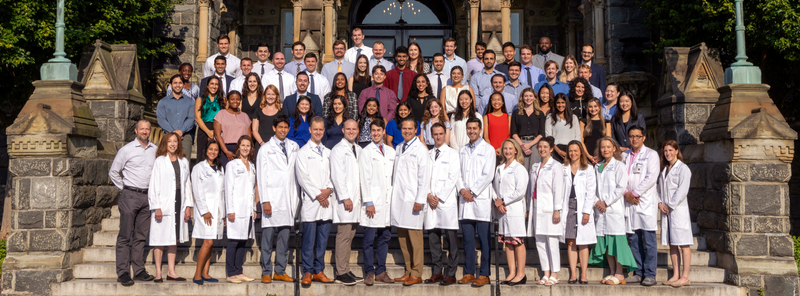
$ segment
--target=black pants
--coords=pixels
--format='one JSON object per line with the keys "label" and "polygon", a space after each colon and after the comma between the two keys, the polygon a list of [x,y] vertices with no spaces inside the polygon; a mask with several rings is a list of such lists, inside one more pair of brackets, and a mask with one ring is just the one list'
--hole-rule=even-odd
{"label": "black pants", "polygon": [[[196,139],[197,145],[196,144],[197,152],[197,156],[196,158],[198,163],[206,159],[205,151],[206,147],[210,141],[210,139],[207,135],[202,129],[198,127],[197,130],[197,135]],[[205,124],[207,128],[213,132],[213,122],[206,122]],[[222,152],[220,147],[220,157]]]}
{"label": "black pants", "polygon": [[[428,237],[431,256],[431,260],[433,264],[432,270],[432,274],[442,274],[446,276],[455,276],[458,262],[457,257],[458,250],[457,235],[457,230],[431,229],[433,230],[428,230]],[[446,269],[443,269],[443,246],[441,238],[444,233],[448,240],[448,255],[445,264]]]}
{"label": "black pants", "polygon": [[245,249],[247,240],[237,240],[229,239],[228,242],[226,252],[226,273],[228,277],[243,274],[243,269],[244,257],[246,249]]}
{"label": "black pants", "polygon": [[122,190],[118,203],[120,214],[120,222],[119,231],[116,244],[116,269],[118,277],[125,273],[129,273],[133,264],[133,276],[145,271],[144,252],[145,243],[149,235],[150,225],[150,212],[147,194],[135,192],[130,190]]}

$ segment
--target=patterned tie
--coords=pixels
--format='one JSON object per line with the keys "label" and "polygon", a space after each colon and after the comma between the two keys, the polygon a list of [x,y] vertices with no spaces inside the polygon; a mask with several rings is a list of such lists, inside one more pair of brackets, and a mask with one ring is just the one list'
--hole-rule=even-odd
{"label": "patterned tie", "polygon": [[337,73],[341,73],[342,71],[341,61],[339,61],[338,64]]}
{"label": "patterned tie", "polygon": [[438,76],[437,81],[438,79],[438,85],[436,95],[434,96],[438,98],[441,92],[443,86],[441,77],[442,73],[438,73],[437,76]]}
{"label": "patterned tie", "polygon": [[440,151],[437,147],[435,154],[435,160],[438,160],[438,158],[440,155]]}
{"label": "patterned tie", "polygon": [[526,73],[527,83],[530,85],[528,86],[533,86],[532,80],[531,76],[530,67],[525,67],[526,71]]}
{"label": "patterned tie", "polygon": [[295,75],[298,73],[300,73],[300,71],[301,63],[299,62],[297,62],[297,65]]}
{"label": "patterned tie", "polygon": [[287,158],[287,163],[288,161],[288,154],[285,148],[285,142],[280,142],[281,149],[284,154]]}
{"label": "patterned tie", "polygon": [[308,75],[310,76],[310,89],[307,91],[314,94],[316,94],[314,86],[314,77],[313,73]]}
{"label": "patterned tie", "polygon": [[317,148],[319,155],[322,156],[322,146],[320,145],[318,145]]}
{"label": "patterned tie", "polygon": [[355,158],[357,159],[357,154],[355,145],[353,145],[351,146],[354,157]]}
{"label": "patterned tie", "polygon": [[283,84],[282,73],[280,72],[278,72],[279,80],[279,98],[281,98],[282,99],[284,95],[284,89]]}
{"label": "patterned tie", "polygon": [[379,147],[381,154],[385,156],[383,148],[383,146],[384,145],[380,144]]}
{"label": "patterned tie", "polygon": [[397,97],[399,101],[403,101],[403,72],[405,71],[399,71],[400,76],[399,74],[398,91],[398,97]]}
{"label": "patterned tie", "polygon": [[361,54],[362,49],[360,48],[357,49],[357,53],[356,60]]}

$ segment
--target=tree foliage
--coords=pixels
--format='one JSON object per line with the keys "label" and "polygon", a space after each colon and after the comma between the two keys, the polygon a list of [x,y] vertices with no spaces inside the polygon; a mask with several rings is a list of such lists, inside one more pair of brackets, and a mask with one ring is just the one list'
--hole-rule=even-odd
{"label": "tree foliage", "polygon": [[[798,91],[800,67],[800,0],[748,0],[743,2],[743,17],[749,61],[762,69],[762,82],[771,85],[770,94],[777,104],[781,105],[787,120],[797,120],[800,113],[800,91]],[[723,66],[728,67],[734,60],[736,53],[735,24],[735,5],[733,0],[639,0],[638,4],[649,12],[646,22],[650,28],[659,31],[661,38],[653,43],[657,51],[661,52],[664,47],[677,46],[691,46],[704,41],[711,48],[720,49]]]}
{"label": "tree foliage", "polygon": [[[40,65],[53,57],[55,41],[56,0],[0,0],[0,69],[0,88],[7,91],[0,93],[0,107],[5,112],[0,112],[0,122],[7,127],[13,118],[5,118],[4,113],[16,115],[29,96],[33,89],[31,82],[39,78]],[[170,21],[164,18],[174,7],[175,0],[65,0],[65,50],[67,57],[77,64],[84,46],[93,44],[97,38],[113,44],[137,44],[139,58],[145,58],[168,54],[175,46],[154,36],[152,30],[156,22]]]}

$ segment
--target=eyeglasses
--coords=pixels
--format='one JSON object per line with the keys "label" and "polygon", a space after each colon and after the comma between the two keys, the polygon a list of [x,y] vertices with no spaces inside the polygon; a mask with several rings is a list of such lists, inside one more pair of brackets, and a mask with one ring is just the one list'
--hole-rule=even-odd
{"label": "eyeglasses", "polygon": [[633,139],[637,139],[637,140],[645,137],[642,135],[629,135],[629,138]]}

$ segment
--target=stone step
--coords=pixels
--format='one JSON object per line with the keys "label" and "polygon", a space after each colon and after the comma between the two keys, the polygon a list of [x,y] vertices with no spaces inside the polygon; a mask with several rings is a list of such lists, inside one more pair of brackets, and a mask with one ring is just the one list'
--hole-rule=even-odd
{"label": "stone step", "polygon": [[[282,295],[294,295],[295,283],[278,283],[264,284],[257,282],[239,284],[223,283],[207,283],[201,286],[193,283],[171,283],[138,282],[130,287],[123,287],[114,280],[75,280],[51,285],[53,296],[138,295],[194,295],[198,296],[213,295],[247,296]],[[569,285],[564,282],[550,287],[540,286],[529,280],[527,285],[501,286],[501,293],[505,295],[596,295],[639,296],[643,295],[676,296],[698,295],[709,296],[746,296],[748,289],[722,284],[693,284],[687,287],[676,288],[660,285],[645,287],[638,285],[611,286],[594,283],[587,285]],[[457,285],[446,286],[419,284],[409,287],[404,287],[398,283],[391,284],[377,283],[371,287],[361,284],[353,286],[346,286],[339,284],[328,284],[314,283],[308,287],[300,287],[300,295],[396,296],[421,295],[437,296],[442,295],[479,296],[493,295],[495,287],[493,277],[492,282],[480,288],[473,288],[467,285]]]}
{"label": "stone step", "polygon": [[[84,249],[84,262],[91,263],[114,262],[116,257],[114,247],[90,247]],[[692,251],[692,266],[716,266],[717,260],[717,254],[704,251]],[[178,247],[176,255],[176,262],[183,263],[188,263],[195,262],[199,248],[194,248]],[[258,263],[261,257],[258,246],[251,243],[248,247],[245,253],[245,262]],[[387,258],[387,264],[404,264],[402,253],[399,249],[390,249]],[[225,262],[226,249],[222,248],[212,248],[211,262]],[[359,264],[363,263],[363,255],[361,250],[354,248],[351,252],[349,263],[354,264]],[[658,252],[658,266],[670,266],[669,254],[666,252]],[[526,256],[528,262],[538,262],[538,251],[529,249]],[[325,263],[329,264],[334,261],[333,253],[333,249],[327,249],[325,255]],[[152,247],[145,247],[146,258],[146,262],[150,263],[153,262],[153,256]],[[497,251],[500,264],[506,264],[506,257],[503,251]],[[561,250],[561,261],[562,265],[568,264],[566,250]],[[424,258],[425,265],[431,263],[429,250],[426,247]],[[459,264],[464,264],[464,259],[463,250],[460,250],[458,256],[459,260]],[[295,249],[289,249],[289,260],[294,261]],[[478,251],[477,258],[479,259],[481,255]],[[272,257],[276,256],[273,251]],[[163,261],[167,260],[164,256]]]}
{"label": "stone step", "polygon": [[[116,279],[116,270],[115,263],[85,263],[75,265],[73,272],[74,279]],[[692,267],[690,271],[690,278],[693,283],[724,283],[725,275],[724,269],[712,267]],[[587,273],[590,282],[597,282],[608,275],[609,269],[590,266]],[[195,264],[185,263],[187,264],[176,264],[175,270],[177,274],[188,279],[193,276],[196,268]],[[251,277],[260,277],[262,273],[261,265],[247,262],[243,267],[245,274]],[[226,278],[225,264],[211,264],[209,271],[210,275],[215,278]],[[672,268],[660,267],[657,271],[656,279],[660,282],[667,280],[672,274]],[[390,276],[400,276],[404,273],[405,267],[397,264],[387,266],[387,271]],[[539,266],[526,266],[526,274],[531,275],[530,279],[539,279],[542,275]],[[361,264],[352,264],[349,267],[354,274],[362,277],[364,268]],[[562,266],[557,278],[566,280],[570,277],[568,266]],[[428,279],[432,274],[431,266],[424,266],[422,278]],[[325,274],[332,278],[335,274],[334,266],[329,264],[325,269]],[[508,265],[502,265],[499,272],[501,279],[506,278],[508,271]],[[146,264],[146,270],[151,274],[155,275],[155,264]],[[288,264],[286,271],[290,276],[294,276],[294,264]],[[463,266],[459,266],[455,276],[460,279],[463,275]],[[162,267],[165,275],[167,267],[165,263]],[[495,266],[491,265],[491,271],[494,275]]]}
{"label": "stone step", "polygon": [[118,205],[113,205],[111,209],[111,218],[119,218],[120,216],[120,214]]}

